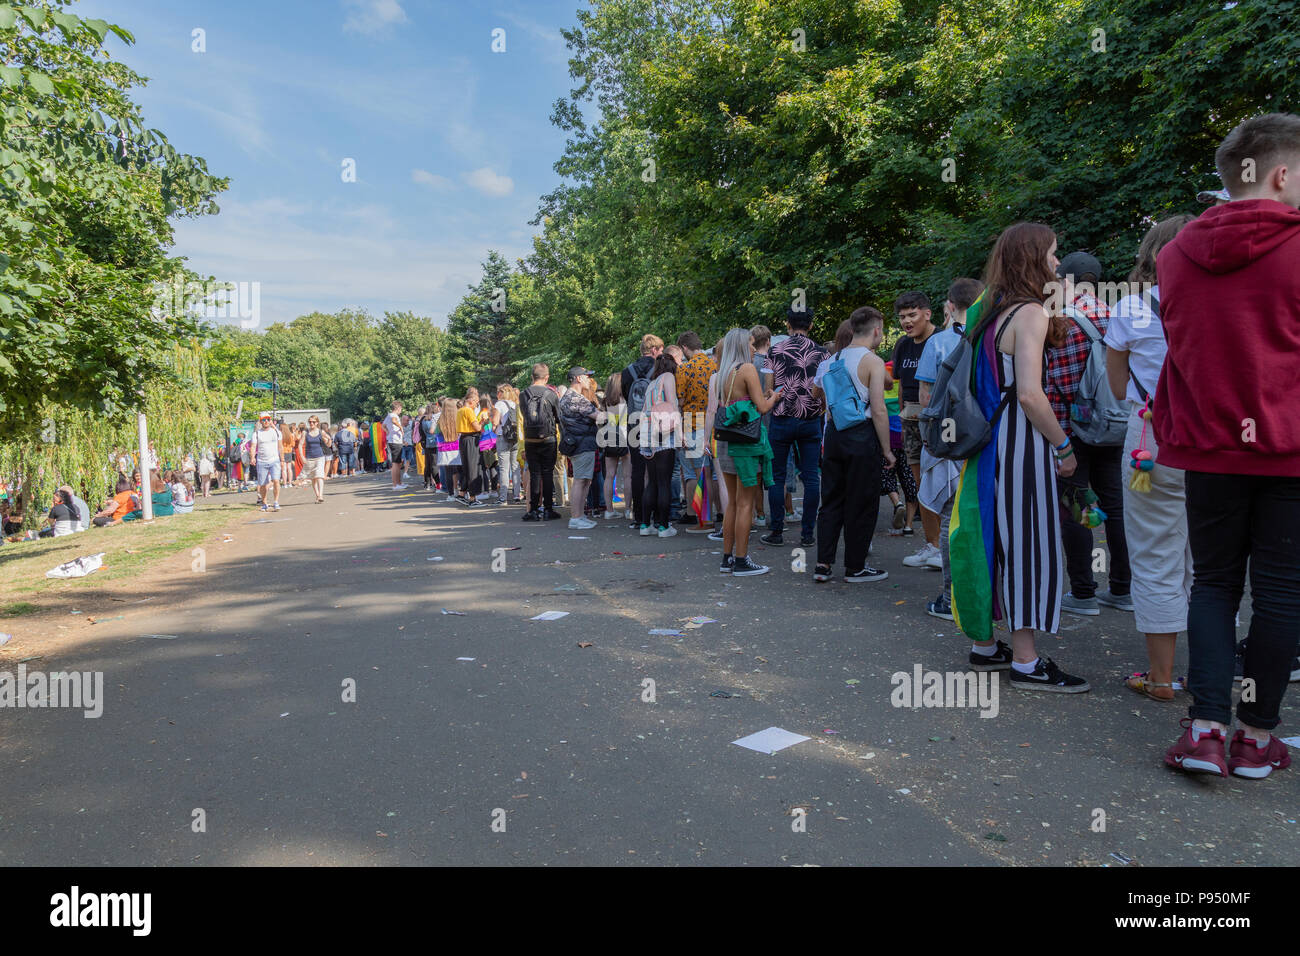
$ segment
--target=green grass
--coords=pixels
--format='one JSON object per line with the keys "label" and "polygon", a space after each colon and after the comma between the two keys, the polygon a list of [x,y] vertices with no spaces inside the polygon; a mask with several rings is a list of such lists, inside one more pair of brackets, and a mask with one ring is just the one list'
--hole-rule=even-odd
{"label": "green grass", "polygon": [[[37,596],[56,588],[64,591],[81,586],[95,587],[135,575],[162,558],[195,547],[249,509],[233,504],[199,502],[192,514],[157,518],[150,524],[135,522],[102,528],[91,528],[86,532],[31,542],[9,543],[0,548],[0,592],[8,596]],[[85,577],[69,579],[46,578],[46,572],[71,559],[104,552],[103,568]],[[32,613],[41,609],[39,605],[24,600],[0,606],[0,616],[13,616]]]}
{"label": "green grass", "polygon": [[38,606],[29,602],[14,602],[4,605],[0,605],[0,617],[16,617],[31,613],[39,610]]}

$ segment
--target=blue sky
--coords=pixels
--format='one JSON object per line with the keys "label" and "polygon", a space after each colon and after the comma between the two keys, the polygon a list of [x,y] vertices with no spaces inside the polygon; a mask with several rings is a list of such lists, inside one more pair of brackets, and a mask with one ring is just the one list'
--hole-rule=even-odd
{"label": "blue sky", "polygon": [[[491,248],[513,260],[529,252],[538,198],[558,184],[552,165],[563,149],[565,135],[549,123],[552,103],[571,89],[561,28],[572,26],[582,0],[449,1],[420,0],[81,0],[72,11],[121,25],[137,37],[133,47],[109,37],[109,50],[150,81],[133,93],[149,125],[162,131],[177,149],[204,157],[212,174],[231,177],[230,190],[218,197],[220,215],[177,222],[175,254],[186,256],[195,272],[234,282],[260,283],[260,328],[314,310],[362,307],[375,313],[410,309],[443,325]],[[505,53],[492,52],[493,30],[504,29]],[[355,160],[356,182],[343,182],[344,160]],[[193,51],[195,29],[202,29],[205,52]]]}

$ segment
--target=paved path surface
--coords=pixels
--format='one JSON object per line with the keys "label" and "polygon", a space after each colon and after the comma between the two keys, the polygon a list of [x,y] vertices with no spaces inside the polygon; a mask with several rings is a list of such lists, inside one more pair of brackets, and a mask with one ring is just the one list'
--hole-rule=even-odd
{"label": "paved path surface", "polygon": [[[287,491],[274,521],[249,508],[224,545],[214,537],[199,574],[187,554],[158,567],[133,592],[157,596],[122,618],[29,648],[0,650],[0,669],[14,670],[20,655],[44,654],[28,668],[104,671],[107,701],[97,721],[68,710],[0,710],[0,864],[953,864],[1104,864],[1117,851],[1139,864],[1293,864],[1300,853],[1300,768],[1262,782],[1191,779],[1164,770],[1160,758],[1184,710],[1138,698],[1119,683],[1145,659],[1131,616],[1108,610],[1091,620],[1074,619],[1042,648],[1093,682],[1094,692],[1074,697],[1018,694],[1001,679],[998,716],[985,720],[976,709],[908,709],[891,706],[891,673],[963,669],[968,646],[922,608],[938,592],[938,574],[900,566],[918,540],[876,536],[875,557],[892,578],[877,585],[819,584],[789,570],[789,549],[752,548],[774,573],[735,581],[718,574],[716,548],[701,535],[641,539],[620,520],[589,532],[569,532],[565,522],[523,524],[515,507],[469,511],[414,490],[399,498],[381,478],[330,481],[324,506],[305,489]],[[771,756],[730,742],[773,725],[812,738]],[[650,636],[695,614],[718,620],[677,637]],[[1287,699],[1282,733],[1300,733],[1295,692]],[[547,609],[570,612],[558,622],[529,621]],[[491,571],[495,548],[507,550],[502,574]],[[194,809],[205,811],[206,833],[191,829]],[[347,678],[356,682],[356,703],[341,700]],[[795,832],[795,807],[804,807],[806,832]],[[643,701],[645,679],[654,680],[655,703]],[[505,832],[492,830],[495,810],[504,811]]]}

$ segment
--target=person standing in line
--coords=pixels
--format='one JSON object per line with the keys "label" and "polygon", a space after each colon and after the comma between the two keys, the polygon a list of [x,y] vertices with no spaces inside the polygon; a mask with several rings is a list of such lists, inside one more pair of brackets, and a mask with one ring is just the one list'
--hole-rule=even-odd
{"label": "person standing in line", "polygon": [[386,448],[390,469],[393,491],[402,491],[408,487],[401,481],[403,464],[402,459],[403,425],[401,412],[403,407],[401,401],[393,401],[390,412],[384,419],[383,426],[386,436]]}
{"label": "person standing in line", "polygon": [[482,507],[486,506],[478,500],[482,490],[482,477],[480,473],[480,456],[478,444],[481,437],[478,414],[479,395],[477,389],[471,386],[467,392],[462,405],[457,414],[457,424],[459,440],[459,448],[464,482],[463,495],[460,501],[470,507]]}
{"label": "person standing in line", "polygon": [[640,432],[640,420],[647,410],[645,397],[657,358],[663,352],[664,343],[657,335],[645,334],[641,338],[640,357],[621,372],[622,393],[627,404],[628,419],[627,423],[631,452],[629,496],[625,493],[625,501],[630,502],[630,510],[625,510],[634,528],[647,523],[643,501],[647,457],[634,453]]}
{"label": "person standing in line", "polygon": [[774,547],[784,546],[785,492],[787,465],[792,449],[795,454],[804,490],[800,545],[806,548],[815,545],[816,518],[820,494],[820,458],[824,407],[813,395],[813,380],[819,364],[827,355],[826,351],[808,336],[814,317],[811,309],[798,310],[792,307],[787,312],[788,338],[770,349],[768,361],[774,373],[774,385],[779,397],[771,418],[771,444],[774,484],[767,490],[771,531],[759,539],[765,544]]}
{"label": "person standing in line", "polygon": [[197,467],[201,488],[202,498],[210,498],[210,487],[216,470],[211,449],[204,449],[198,461]]}
{"label": "person standing in line", "polygon": [[442,489],[449,499],[459,498],[463,483],[461,475],[459,447],[458,414],[457,401],[449,397],[443,397],[441,405],[441,412],[436,429],[437,447],[437,461]]}
{"label": "person standing in line", "polygon": [[588,396],[594,396],[593,373],[582,367],[574,367],[568,372],[569,389],[559,401],[560,424],[566,443],[573,447],[568,456],[573,468],[573,484],[569,499],[571,515],[568,527],[572,530],[590,530],[598,524],[584,515],[588,491],[594,476],[595,460],[598,450],[596,421],[600,411]]}
{"label": "person standing in line", "polygon": [[548,385],[549,367],[542,362],[532,366],[532,384],[521,393],[519,405],[524,432],[525,452],[529,475],[529,509],[521,518],[526,521],[558,520],[561,516],[554,509],[554,471],[558,453],[556,434],[560,414],[556,394]]}
{"label": "person standing in line", "polygon": [[657,533],[659,538],[667,538],[678,534],[670,522],[672,472],[676,461],[676,451],[681,439],[681,417],[676,393],[675,376],[678,362],[666,349],[655,361],[651,383],[646,396],[646,412],[640,431],[640,454],[646,458],[645,521],[638,530],[642,537]]}
{"label": "person standing in line", "polygon": [[[889,572],[868,566],[867,561],[879,511],[882,458],[888,463],[889,422],[883,398],[885,374],[884,362],[875,352],[883,338],[884,316],[871,306],[857,308],[848,319],[850,339],[832,361],[843,363],[859,399],[865,404],[864,420],[841,431],[828,408],[822,463],[822,496],[818,514],[817,559],[813,576],[815,582],[830,581],[841,531],[844,537],[844,577],[847,584],[887,580]],[[832,371],[829,367],[820,373],[822,384]],[[823,385],[817,386],[819,397],[825,398]]]}
{"label": "person standing in line", "polygon": [[[756,563],[748,556],[749,536],[757,499],[763,494],[764,487],[777,487],[772,470],[773,454],[762,418],[781,398],[780,391],[765,391],[757,368],[753,364],[752,338],[749,330],[737,328],[728,331],[719,350],[718,373],[711,377],[706,429],[716,439],[717,461],[728,491],[723,521],[723,551],[719,573],[747,576],[766,574],[771,568]],[[746,444],[730,443],[716,436],[718,425],[736,427],[756,420],[760,425],[758,442]]]}
{"label": "person standing in line", "polygon": [[497,433],[498,495],[498,503],[503,504],[518,498],[519,471],[517,467],[518,433],[518,416],[517,401],[511,397],[512,388],[507,382],[498,383],[496,391],[497,399],[493,409],[493,425]]}
{"label": "person standing in line", "polygon": [[[927,342],[935,332],[930,300],[923,292],[913,291],[899,296],[895,302],[895,310],[904,333],[895,346],[892,363],[892,377],[898,380],[901,405],[900,415],[906,466],[910,470],[913,489],[920,489],[922,446],[920,435],[919,419],[921,408],[916,372]],[[914,500],[907,503],[905,528],[911,528],[914,517],[920,513],[925,541],[917,552],[902,559],[905,567],[940,569],[939,543],[940,523],[938,515],[921,505],[918,495],[914,495]]]}
{"label": "person standing in line", "polygon": [[[282,434],[274,425],[269,411],[259,415],[259,424],[251,440],[250,459],[256,461],[258,494],[262,511],[273,510],[278,512],[282,470]],[[268,495],[273,496],[273,500],[268,500]]]}
{"label": "person standing in line", "polygon": [[1129,294],[1118,302],[1105,332],[1108,380],[1113,396],[1127,403],[1130,415],[1121,461],[1130,462],[1137,451],[1146,451],[1153,464],[1138,492],[1128,481],[1123,487],[1125,526],[1130,563],[1142,570],[1131,582],[1136,624],[1145,634],[1149,661],[1148,670],[1126,678],[1128,688],[1158,701],[1173,701],[1175,694],[1173,674],[1177,634],[1186,628],[1192,573],[1192,561],[1187,531],[1185,473],[1160,462],[1158,447],[1146,416],[1168,350],[1159,317],[1156,260],[1159,252],[1195,217],[1183,215],[1162,220],[1149,230],[1139,246],[1136,263],[1129,277]]}
{"label": "person standing in line", "polygon": [[[1292,407],[1289,385],[1300,379],[1300,115],[1271,112],[1237,124],[1215,151],[1215,164],[1232,201],[1206,210],[1158,253],[1159,315],[1168,348],[1156,389],[1152,419],[1162,464],[1185,471],[1186,512],[1193,567],[1188,617],[1188,689],[1193,699],[1179,739],[1165,752],[1165,764],[1178,770],[1259,779],[1291,765],[1288,747],[1273,735],[1296,656],[1300,598],[1300,421]],[[1253,611],[1242,657],[1242,693],[1236,708],[1237,731],[1225,741],[1233,716],[1232,686],[1236,643],[1235,617],[1248,575]]]}
{"label": "person standing in line", "polygon": [[[953,606],[956,623],[972,640],[969,664],[976,671],[1008,670],[1010,686],[1021,690],[1069,694],[1090,691],[1087,680],[1067,673],[1035,649],[1035,630],[1053,634],[1059,630],[1063,576],[1057,474],[1068,476],[1075,468],[1073,451],[1042,387],[1046,345],[1063,343],[1067,327],[1062,317],[1049,315],[1044,303],[1055,280],[1057,237],[1047,225],[1020,222],[1006,229],[997,239],[985,270],[986,290],[967,316],[967,337],[975,349],[973,394],[993,429],[992,441],[964,464],[949,542],[953,568]],[[1011,646],[994,638],[993,621],[1004,618],[1011,635]]]}
{"label": "person standing in line", "polygon": [[[927,615],[953,621],[951,606],[951,577],[949,537],[953,498],[960,470],[954,462],[936,458],[923,446],[921,462],[921,479],[917,497],[925,507],[940,516],[938,565],[943,575],[941,595],[926,606]],[[972,278],[958,278],[951,283],[944,306],[944,328],[929,337],[918,364],[916,372],[921,407],[928,406],[939,369],[947,357],[959,343],[964,332],[964,319],[966,312],[983,291],[984,283]]]}
{"label": "person standing in line", "polygon": [[357,436],[354,432],[351,425],[345,423],[340,428],[335,437],[336,446],[338,450],[339,462],[338,473],[342,476],[351,477],[357,468],[356,450],[357,446]]}
{"label": "person standing in line", "polygon": [[1064,545],[1070,589],[1063,598],[1063,610],[1074,615],[1099,616],[1101,604],[1123,611],[1133,611],[1130,566],[1124,526],[1121,463],[1122,443],[1107,445],[1090,444],[1074,433],[1070,409],[1075,406],[1093,344],[1080,323],[1089,321],[1104,339],[1109,320],[1109,309],[1093,295],[1102,267],[1096,258],[1085,252],[1072,252],[1063,259],[1058,269],[1069,328],[1064,345],[1048,350],[1047,393],[1059,421],[1072,442],[1078,467],[1062,484],[1063,498],[1078,500],[1078,496],[1091,489],[1105,515],[1105,541],[1110,557],[1107,592],[1098,593],[1093,567],[1094,532],[1074,518],[1065,501],[1061,501]]}
{"label": "person standing in line", "polygon": [[631,507],[628,489],[630,470],[630,458],[628,454],[627,407],[622,391],[621,374],[609,375],[603,398],[601,415],[598,419],[605,458],[604,479],[604,496],[606,503],[605,520],[617,519],[618,515],[614,508],[614,496],[617,491],[622,493],[625,504],[625,511],[630,513]]}
{"label": "person standing in line", "polygon": [[[677,344],[686,359],[677,369],[675,384],[682,417],[682,444],[677,453],[677,465],[681,472],[684,497],[688,504],[693,500],[696,485],[702,472],[707,476],[712,467],[709,452],[709,442],[704,427],[708,404],[708,382],[717,370],[716,362],[704,349],[699,335],[694,331],[687,331],[678,337]],[[683,517],[682,522],[688,532],[709,534],[714,531],[711,513],[699,517],[688,514]]]}

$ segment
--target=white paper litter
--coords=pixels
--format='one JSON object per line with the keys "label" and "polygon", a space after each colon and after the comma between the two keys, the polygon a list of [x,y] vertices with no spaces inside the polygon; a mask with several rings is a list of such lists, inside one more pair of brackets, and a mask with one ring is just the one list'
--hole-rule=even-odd
{"label": "white paper litter", "polygon": [[762,753],[769,755],[812,738],[796,734],[777,727],[770,727],[766,729],[734,741],[733,744]]}
{"label": "white paper litter", "polygon": [[85,576],[99,569],[102,565],[105,551],[94,555],[80,557],[48,571],[46,576],[50,578],[72,578]]}
{"label": "white paper litter", "polygon": [[530,618],[530,620],[539,621],[549,621],[556,620],[568,616],[569,612],[563,611],[547,611]]}
{"label": "white paper litter", "polygon": [[459,657],[455,660],[460,661],[472,662],[477,659],[473,657]]}
{"label": "white paper litter", "polygon": [[1283,743],[1294,748],[1300,749],[1300,736],[1279,738]]}

